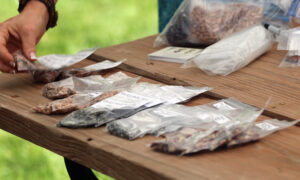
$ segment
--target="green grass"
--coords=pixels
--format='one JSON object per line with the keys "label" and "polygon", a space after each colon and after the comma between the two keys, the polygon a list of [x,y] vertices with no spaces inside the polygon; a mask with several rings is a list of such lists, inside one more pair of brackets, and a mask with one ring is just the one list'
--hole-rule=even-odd
{"label": "green grass", "polygon": [[[83,1],[65,0],[59,0],[57,7],[59,14],[59,20],[58,25],[55,29],[50,29],[42,39],[37,48],[38,56],[53,53],[66,53],[64,54],[74,53],[82,49],[95,46],[105,47],[133,40],[157,33],[158,25],[157,18],[157,1],[153,0],[87,0]],[[64,166],[63,158],[49,151],[8,133],[0,130],[0,179],[7,180],[29,180],[41,179],[45,180],[62,179],[69,179]],[[8,18],[18,14],[16,10],[18,5],[17,0],[0,0],[0,22],[4,21]],[[111,178],[96,172],[99,179],[107,180]]]}

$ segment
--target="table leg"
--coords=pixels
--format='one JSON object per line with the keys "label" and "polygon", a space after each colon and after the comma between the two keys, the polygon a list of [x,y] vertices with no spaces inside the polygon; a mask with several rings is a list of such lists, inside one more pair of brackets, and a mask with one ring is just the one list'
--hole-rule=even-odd
{"label": "table leg", "polygon": [[64,158],[66,167],[67,170],[71,180],[83,180],[81,179],[88,180],[98,180],[96,176],[94,174],[91,169],[77,163],[66,158]]}

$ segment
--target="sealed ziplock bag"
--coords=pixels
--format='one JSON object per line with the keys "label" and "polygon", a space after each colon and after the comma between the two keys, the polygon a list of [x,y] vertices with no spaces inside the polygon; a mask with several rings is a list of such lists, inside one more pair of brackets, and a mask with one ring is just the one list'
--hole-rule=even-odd
{"label": "sealed ziplock bag", "polygon": [[103,78],[102,76],[98,75],[90,76],[82,78],[72,77],[60,81],[49,83],[44,86],[42,91],[42,95],[48,98],[53,99],[57,99],[64,98],[76,93],[84,93],[95,92],[99,91],[104,92],[116,90],[128,89],[129,87],[137,82],[138,78],[132,78],[121,72],[119,72],[112,75],[107,78]]}
{"label": "sealed ziplock bag", "polygon": [[168,24],[163,31],[157,38],[154,43],[154,46],[168,45],[183,46],[205,46],[210,45],[233,33],[248,27],[262,22],[263,14],[263,3],[255,1],[246,1],[224,0],[185,0],[178,9]]}
{"label": "sealed ziplock bag", "polygon": [[[177,131],[178,130],[183,127],[188,127],[186,126],[195,127],[193,126],[201,127],[201,130],[206,130],[213,127],[217,125],[226,123],[234,119],[223,112],[233,110],[238,113],[238,110],[245,110],[256,113],[259,109],[241,102],[232,98],[229,98],[212,103],[199,106],[195,106],[191,107],[182,105],[172,104],[167,105],[163,105],[145,110],[125,119],[120,119],[107,124],[107,130],[112,134],[126,139],[133,140],[148,134],[158,136]],[[233,115],[236,116],[235,112]]]}
{"label": "sealed ziplock bag", "polygon": [[99,86],[103,85],[104,79],[102,76],[98,75],[94,76],[92,76],[84,78],[70,77],[70,78],[55,82],[49,83],[44,86],[42,91],[42,95],[50,99],[59,99],[67,97],[76,93],[79,89],[80,88],[89,88],[89,84],[90,86],[97,84]]}
{"label": "sealed ziplock bag", "polygon": [[209,128],[204,130],[200,123],[200,125],[188,126],[184,126],[178,131],[172,133],[166,134],[166,139],[161,141],[154,142],[150,145],[154,150],[169,153],[181,154],[181,155],[199,152],[199,151],[208,150],[212,151],[219,147],[223,146],[232,140],[232,139],[248,129],[264,110],[256,110],[250,107],[250,109],[246,108],[241,108],[237,106],[237,108],[229,108],[228,104],[223,102],[217,104],[212,106],[217,107],[223,107],[216,112],[220,113],[228,118],[226,119],[222,118],[219,125],[215,124]]}
{"label": "sealed ziplock bag", "polygon": [[283,120],[272,119],[270,120],[266,120],[261,122],[257,122],[254,124],[247,130],[237,136],[230,141],[227,145],[229,147],[245,144],[254,141],[256,141],[265,137],[275,132],[292,126],[300,122],[300,120],[291,121],[291,122]]}
{"label": "sealed ziplock bag", "polygon": [[47,115],[54,114],[62,114],[69,113],[73,111],[85,108],[90,106],[98,102],[115,95],[119,92],[117,91],[112,91],[110,92],[99,92],[84,94],[76,94],[71,96],[64,99],[57,100],[47,103],[48,104],[39,105],[33,108],[33,111],[44,114],[49,114]]}
{"label": "sealed ziplock bag", "polygon": [[197,88],[177,86],[163,86],[158,84],[142,83],[138,83],[128,90],[129,91],[122,92],[112,97],[93,105],[89,108],[74,112],[59,123],[64,125],[62,126],[73,127],[79,127],[100,126],[107,123],[118,119],[130,117],[140,111],[163,103],[168,104],[184,102],[194,97],[211,89],[207,87],[201,88]]}
{"label": "sealed ziplock bag", "polygon": [[117,119],[124,118],[128,117],[142,110],[161,104],[162,102],[156,99],[124,91],[116,95],[106,99],[87,108],[80,110],[74,112],[69,115],[58,123],[57,126],[62,127],[75,128],[94,127],[98,127],[106,123]]}
{"label": "sealed ziplock bag", "polygon": [[202,51],[199,55],[195,57],[190,61],[186,63],[182,66],[184,68],[197,67],[209,75],[221,75],[225,76],[230,74],[246,66],[260,56],[266,52],[271,49],[272,43],[272,37],[271,33],[266,30],[262,25],[256,25],[258,26],[253,26],[240,32],[235,33],[228,37],[208,47]]}

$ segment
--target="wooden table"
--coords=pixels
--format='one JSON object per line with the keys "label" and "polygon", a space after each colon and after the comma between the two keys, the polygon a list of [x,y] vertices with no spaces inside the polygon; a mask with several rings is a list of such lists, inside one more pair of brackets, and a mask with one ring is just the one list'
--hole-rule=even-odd
{"label": "wooden table", "polygon": [[[49,100],[41,96],[42,85],[33,83],[32,78],[27,74],[12,75],[2,74],[0,78],[0,128],[85,166],[102,172],[118,179],[256,179],[296,179],[300,177],[300,134],[299,127],[293,127],[274,134],[256,143],[228,150],[221,150],[209,153],[200,153],[195,155],[182,157],[164,154],[152,151],[147,145],[158,138],[149,136],[133,141],[128,141],[108,134],[103,127],[99,128],[74,130],[56,127],[55,124],[65,116],[50,116],[42,115],[31,112],[30,108],[38,104],[49,102]],[[234,96],[241,100],[261,107],[269,96],[273,95],[273,102],[266,115],[261,116],[259,120],[269,119],[275,116],[292,119],[299,118],[299,113],[295,110],[300,104],[296,95],[299,89],[299,79],[295,70],[286,71],[275,68],[276,61],[268,56],[275,57],[274,53],[270,53],[262,61],[269,64],[274,73],[267,71],[268,67],[258,67],[262,62],[257,61],[240,72],[228,77],[209,77],[196,70],[185,72],[179,69],[177,65],[157,62],[148,62],[146,57],[148,53],[154,51],[151,47],[153,37],[144,39],[127,44],[101,49],[91,58],[99,60],[102,56],[113,60],[125,58],[129,58],[126,64],[120,67],[121,69],[141,74],[168,84],[191,84],[199,86],[210,85],[216,88],[213,92],[199,97],[188,103],[188,105],[199,105],[214,101],[223,96]],[[95,62],[86,60],[76,65],[76,67],[81,67]],[[150,79],[142,78],[143,81],[159,83]],[[287,80],[277,84],[282,79]],[[258,90],[264,88],[264,92]],[[136,74],[127,73],[132,76]],[[261,80],[261,76],[266,78]],[[275,88],[273,92],[270,88]],[[288,90],[292,90],[289,95]],[[225,81],[230,83],[226,85]],[[242,80],[247,80],[247,83]]]}

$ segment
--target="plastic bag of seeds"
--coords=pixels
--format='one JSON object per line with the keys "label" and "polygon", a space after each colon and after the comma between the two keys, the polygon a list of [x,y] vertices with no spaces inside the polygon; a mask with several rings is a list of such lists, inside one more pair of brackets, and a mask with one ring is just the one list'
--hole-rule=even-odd
{"label": "plastic bag of seeds", "polygon": [[116,90],[122,90],[130,88],[130,87],[138,81],[138,78],[132,78],[121,72],[118,72],[104,79],[102,76],[98,75],[90,76],[82,78],[72,77],[60,81],[49,83],[45,85],[42,91],[42,95],[48,98],[53,99],[57,99],[64,98],[76,93],[86,93],[95,92],[99,91],[104,92]]}
{"label": "plastic bag of seeds", "polygon": [[163,45],[186,46],[207,46],[212,44],[233,33],[256,24],[261,24],[263,17],[263,3],[253,0],[249,1],[227,0],[185,0],[178,9],[168,24],[163,31],[154,42],[155,47]]}
{"label": "plastic bag of seeds", "polygon": [[257,58],[271,49],[273,42],[271,33],[267,31],[264,27],[260,25],[256,25],[239,32],[235,33],[228,37],[210,46],[203,50],[201,54],[193,58],[181,67],[186,68],[197,67],[209,75],[220,75],[225,76],[230,74],[246,66]]}
{"label": "plastic bag of seeds", "polygon": [[269,120],[266,120],[261,122],[257,122],[254,124],[247,130],[237,136],[230,141],[227,145],[229,147],[245,144],[254,141],[256,141],[265,137],[275,132],[292,126],[300,122],[300,120],[291,121],[291,122],[286,121],[282,120],[273,119]]}
{"label": "plastic bag of seeds", "polygon": [[130,116],[142,110],[161,104],[162,102],[156,99],[124,91],[113,96],[95,104],[90,107],[80,110],[74,112],[69,115],[58,123],[57,126],[62,127],[75,128],[94,127],[98,127],[116,119],[125,118]]}
{"label": "plastic bag of seeds", "polygon": [[148,134],[158,136],[177,131],[178,130],[183,127],[201,127],[202,130],[206,130],[220,124],[223,124],[236,119],[242,115],[247,115],[246,112],[253,113],[255,118],[255,114],[259,114],[260,109],[243,103],[231,98],[212,103],[199,106],[195,106],[191,107],[182,105],[171,104],[167,105],[163,105],[139,112],[132,116],[125,119],[116,120],[112,122],[107,125],[107,130],[112,134],[126,139],[133,140]]}
{"label": "plastic bag of seeds", "polygon": [[33,108],[33,111],[44,114],[49,114],[47,115],[54,114],[62,114],[69,113],[73,111],[85,108],[90,106],[98,102],[115,95],[119,92],[117,91],[114,91],[110,92],[104,92],[106,93],[98,92],[86,94],[76,94],[71,96],[64,99],[56,100],[47,104],[39,105]]}
{"label": "plastic bag of seeds", "polygon": [[[196,88],[177,86],[163,86],[158,84],[142,83],[138,83],[126,92],[122,92],[117,95],[107,99],[94,105],[89,108],[79,111],[75,112],[68,117],[63,120],[60,124],[64,126],[70,126],[70,123],[72,123],[72,127],[81,127],[82,125],[87,126],[100,126],[109,122],[112,121],[123,118],[126,118],[135,114],[140,111],[163,103],[168,104],[183,102],[188,100],[211,89],[207,87],[201,88]],[[99,116],[98,111],[100,114]]]}

